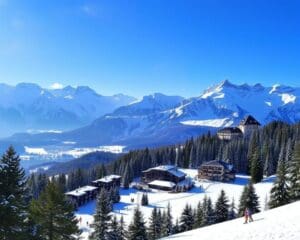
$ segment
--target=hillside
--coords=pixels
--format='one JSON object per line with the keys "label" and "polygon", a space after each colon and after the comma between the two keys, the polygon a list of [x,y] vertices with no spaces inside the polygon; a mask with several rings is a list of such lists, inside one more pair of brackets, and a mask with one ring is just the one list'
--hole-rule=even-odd
{"label": "hillside", "polygon": [[300,201],[288,205],[253,215],[254,221],[253,223],[243,224],[243,218],[241,218],[226,222],[186,232],[168,237],[163,239],[190,240],[198,239],[205,240],[215,240],[219,239],[226,240],[240,239],[255,240],[300,240],[300,224],[299,220],[300,216]]}
{"label": "hillside", "polygon": [[65,162],[47,162],[40,164],[34,165],[28,168],[29,173],[38,172],[43,172],[49,175],[55,175],[64,173],[66,174],[71,172],[77,169],[88,169],[97,165],[104,164],[106,164],[113,161],[122,155],[120,153],[116,153],[96,151],[97,152],[92,152]]}
{"label": "hillside", "polygon": [[[195,181],[195,187],[187,192],[174,194],[163,191],[153,190],[148,194],[149,202],[149,206],[139,206],[142,212],[147,225],[153,209],[155,207],[164,210],[170,203],[174,224],[176,219],[180,218],[182,211],[187,203],[191,204],[195,208],[200,200],[201,202],[205,196],[211,197],[214,203],[217,199],[222,188],[230,200],[234,198],[237,205],[244,186],[250,180],[249,176],[243,175],[237,175],[236,180],[233,182],[226,183],[210,181]],[[119,219],[122,215],[127,226],[128,226],[132,220],[133,216],[133,212],[138,203],[140,202],[142,193],[132,188],[126,189],[121,189],[120,193],[121,197],[121,201],[114,205],[113,212]],[[90,227],[86,225],[86,222],[93,223],[93,215],[95,212],[95,201],[92,201],[87,204],[79,208],[76,212],[77,218],[81,218],[83,223],[78,225],[83,231],[82,235],[83,239],[87,239],[91,231]],[[274,176],[272,176],[264,179],[261,183],[255,184],[255,188],[258,195],[262,212],[265,206],[264,198],[268,196],[274,180]],[[183,171],[190,177],[195,178],[197,171],[196,169],[180,169]],[[132,197],[135,202],[130,202]]]}

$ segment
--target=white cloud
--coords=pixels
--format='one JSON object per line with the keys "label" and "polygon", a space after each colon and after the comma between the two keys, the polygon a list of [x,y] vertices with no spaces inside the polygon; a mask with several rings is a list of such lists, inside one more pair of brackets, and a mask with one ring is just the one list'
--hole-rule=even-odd
{"label": "white cloud", "polygon": [[60,83],[53,83],[50,87],[50,89],[62,89],[63,87],[64,86]]}

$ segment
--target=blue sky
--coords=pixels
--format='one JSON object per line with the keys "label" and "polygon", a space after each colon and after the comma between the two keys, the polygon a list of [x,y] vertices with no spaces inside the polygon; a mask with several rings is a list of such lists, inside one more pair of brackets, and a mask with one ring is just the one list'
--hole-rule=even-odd
{"label": "blue sky", "polygon": [[157,92],[187,96],[197,96],[206,88],[227,78],[234,83],[246,83],[253,84],[259,82],[265,85],[280,83],[294,86],[298,84],[300,73],[300,1],[272,0],[241,0],[129,0],[85,0],[42,0],[0,0],[0,82],[15,84],[19,82],[34,82],[46,87],[56,83],[64,85],[88,85],[102,94],[108,95],[120,92],[136,96]]}

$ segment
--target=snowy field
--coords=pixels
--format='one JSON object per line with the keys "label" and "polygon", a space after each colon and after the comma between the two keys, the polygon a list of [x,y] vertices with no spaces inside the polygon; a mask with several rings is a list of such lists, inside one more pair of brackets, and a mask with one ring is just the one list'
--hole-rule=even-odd
{"label": "snowy field", "polygon": [[[188,203],[195,207],[199,201],[202,201],[205,195],[209,196],[215,202],[220,193],[221,189],[224,189],[230,201],[234,198],[237,206],[244,185],[249,182],[249,177],[244,175],[237,175],[234,183],[226,183],[206,181],[195,181],[195,187],[188,192],[184,193],[170,193],[162,191],[158,191],[154,190],[148,194],[149,204],[148,206],[140,206],[146,221],[148,220],[154,207],[164,210],[170,202],[172,210],[172,214],[174,221],[179,218],[184,207]],[[118,217],[123,216],[125,222],[127,226],[131,221],[134,209],[141,200],[142,192],[141,192],[131,188],[126,190],[124,189],[120,189],[121,198],[120,202],[114,205],[114,214]],[[81,207],[80,207],[76,213],[77,217],[82,219],[80,227],[83,232],[81,236],[86,240],[91,230],[88,225],[93,222],[93,215],[95,211],[95,201],[93,201]],[[263,182],[256,184],[255,187],[256,191],[260,198],[260,202],[261,210],[264,210],[265,197],[268,196],[274,180],[274,177],[270,177],[263,180]],[[196,176],[198,170],[184,169],[180,169],[193,178]],[[134,203],[131,202],[131,198],[134,198]]]}
{"label": "snowy field", "polygon": [[190,240],[212,240],[216,239],[229,240],[243,239],[250,240],[300,240],[300,201],[288,205],[253,215],[254,222],[247,224],[243,224],[243,219],[239,218],[234,220],[190,231],[171,236],[163,239]]}

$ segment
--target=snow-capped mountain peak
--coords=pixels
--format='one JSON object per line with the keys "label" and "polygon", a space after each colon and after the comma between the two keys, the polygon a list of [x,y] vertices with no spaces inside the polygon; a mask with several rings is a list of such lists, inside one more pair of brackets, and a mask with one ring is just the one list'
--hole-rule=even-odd
{"label": "snow-capped mountain peak", "polygon": [[117,98],[114,96],[103,96],[98,94],[92,89],[86,86],[81,86],[75,87],[69,86],[62,88],[49,89],[40,87],[39,85],[31,83],[20,83],[15,86],[11,86],[6,84],[0,84],[0,124],[2,127],[1,132],[2,136],[21,131],[25,132],[29,129],[49,129],[66,130],[79,127],[88,124],[98,117],[111,112],[117,108],[128,104],[135,100],[135,98],[123,95]]}
{"label": "snow-capped mountain peak", "polygon": [[[189,137],[196,136],[209,130],[215,131],[219,128],[238,125],[245,116],[251,114],[263,125],[273,120],[279,120],[291,123],[300,122],[300,89],[282,85],[275,85],[267,87],[260,84],[250,85],[246,84],[236,85],[227,80],[208,89],[199,96],[187,99],[177,96],[169,96],[159,93],[148,95],[137,101],[131,98],[126,106],[122,106],[93,121],[91,125],[68,132],[59,134],[56,138],[58,142],[70,141],[86,145],[135,145],[144,146],[150,144],[166,144],[183,141]],[[64,94],[54,98],[59,103],[60,109],[75,109],[72,113],[81,113],[80,116],[85,116],[85,112],[90,113],[97,113],[100,107],[107,106],[106,101],[111,102],[109,98],[97,95],[85,87],[80,89],[93,93],[88,95],[82,94],[76,95],[70,87]],[[42,98],[38,95],[40,100],[34,105],[34,111],[43,113],[47,116],[54,111],[53,118],[64,114],[64,112],[57,114],[56,109],[57,104],[50,104],[53,100]],[[49,106],[48,110],[43,109],[44,103]],[[49,134],[49,142],[54,138]],[[113,96],[114,100],[123,98]],[[69,118],[73,120],[74,116],[70,114]],[[43,140],[47,138],[44,134]]]}

